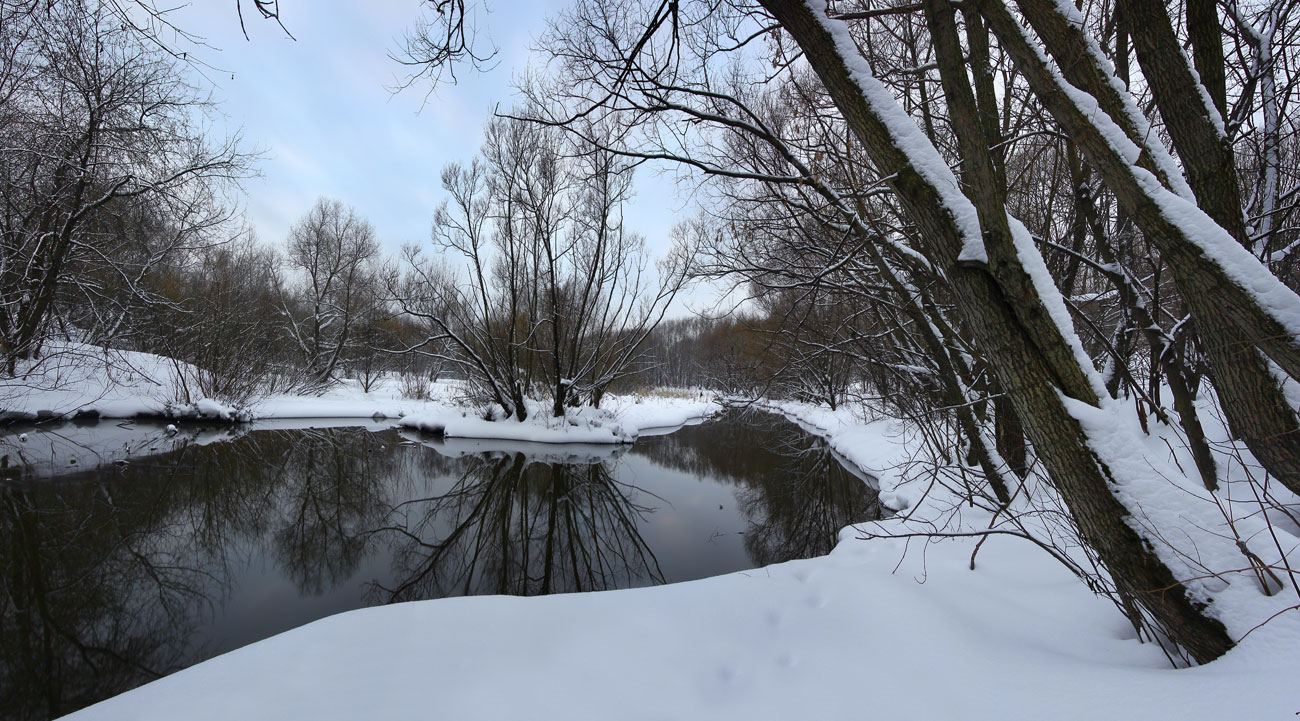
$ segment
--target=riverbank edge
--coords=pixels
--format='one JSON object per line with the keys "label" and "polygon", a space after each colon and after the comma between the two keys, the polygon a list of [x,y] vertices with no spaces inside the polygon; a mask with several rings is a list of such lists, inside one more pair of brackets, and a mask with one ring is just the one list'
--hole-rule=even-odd
{"label": "riverbank edge", "polygon": [[[862,540],[865,527],[902,532],[925,517],[899,518],[844,528],[835,550],[825,556],[684,583],[649,588],[528,598],[485,596],[405,603],[338,614],[234,651],[85,709],[72,719],[295,718],[329,721],[353,718],[703,718],[748,720],[858,716],[863,709],[900,718],[1216,719],[1229,717],[1288,718],[1295,710],[1286,690],[1300,664],[1284,651],[1293,639],[1288,622],[1208,666],[1174,671],[1154,644],[1137,644],[1114,609],[1028,543],[994,539],[985,546],[972,569],[972,537],[911,546],[901,537]],[[904,476],[910,454],[905,426],[802,404],[768,401],[754,405],[795,419],[876,480],[882,492],[923,517],[934,500],[913,491]],[[882,691],[863,696],[863,682]]]}
{"label": "riverbank edge", "polygon": [[364,384],[352,379],[340,379],[319,393],[284,393],[263,395],[236,405],[205,397],[193,400],[200,370],[173,359],[142,352],[107,349],[68,342],[17,375],[0,382],[0,426],[21,429],[22,425],[119,419],[183,425],[240,424],[264,420],[321,419],[393,420],[394,426],[454,438],[560,443],[630,444],[643,429],[673,427],[708,417],[720,409],[711,392],[701,389],[664,389],[627,395],[605,394],[601,409],[587,406],[567,408],[564,416],[554,417],[548,404],[529,400],[527,419],[503,418],[499,408],[467,400],[471,395],[462,381],[422,381],[417,389],[410,388],[409,378],[387,373]]}

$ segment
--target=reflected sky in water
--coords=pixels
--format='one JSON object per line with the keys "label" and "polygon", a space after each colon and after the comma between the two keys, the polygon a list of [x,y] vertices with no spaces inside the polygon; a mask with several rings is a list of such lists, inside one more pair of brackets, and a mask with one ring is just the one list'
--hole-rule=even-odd
{"label": "reflected sky in water", "polygon": [[342,611],[384,603],[475,594],[531,595],[634,587],[695,579],[829,552],[840,527],[880,516],[875,492],[841,466],[820,441],[775,415],[734,411],[707,423],[640,440],[630,448],[430,440],[377,428],[188,429],[175,436],[148,425],[106,423],[10,433],[0,439],[0,593],[4,601],[0,640],[0,717],[53,718],[228,650]]}

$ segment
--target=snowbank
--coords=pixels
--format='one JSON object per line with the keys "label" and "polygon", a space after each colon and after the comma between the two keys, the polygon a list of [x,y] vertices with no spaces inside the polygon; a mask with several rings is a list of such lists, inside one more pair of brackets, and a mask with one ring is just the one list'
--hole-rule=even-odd
{"label": "snowbank", "polygon": [[570,443],[559,444],[524,441],[450,437],[446,438],[431,438],[423,432],[404,429],[400,432],[408,443],[415,443],[431,449],[441,455],[451,458],[490,456],[500,458],[523,454],[530,462],[553,463],[592,464],[615,459],[628,448],[623,444],[600,443],[596,444]]}
{"label": "snowbank", "polygon": [[602,409],[575,408],[562,418],[550,417],[549,409],[535,403],[524,423],[508,419],[484,420],[482,409],[468,408],[460,398],[463,389],[455,381],[428,384],[426,399],[406,398],[400,380],[386,377],[366,391],[357,381],[343,380],[320,395],[275,394],[238,408],[206,397],[187,403],[181,379],[194,377],[195,368],[171,359],[146,353],[107,350],[83,345],[69,345],[56,351],[16,380],[0,382],[0,421],[41,420],[59,418],[153,418],[226,421],[313,419],[393,419],[396,425],[444,436],[549,443],[631,443],[643,429],[673,428],[715,413],[721,407],[700,392],[670,395],[607,396]]}
{"label": "snowbank", "polygon": [[72,719],[346,719],[369,718],[743,719],[852,718],[864,713],[900,719],[1154,719],[1291,718],[1298,700],[1278,690],[1294,687],[1293,644],[1266,664],[1246,653],[1197,669],[1169,671],[1157,649],[1129,641],[1117,615],[1041,554],[1022,553],[1014,543],[995,540],[986,545],[978,574],[964,568],[973,543],[954,543],[891,573],[901,549],[888,543],[845,542],[829,557],[684,584],[628,591],[530,598],[480,597],[401,604],[340,614],[208,661],[75,714]]}
{"label": "snowbank", "polygon": [[233,407],[210,399],[200,399],[196,402],[183,402],[182,378],[193,378],[195,369],[187,364],[153,354],[111,350],[80,344],[68,344],[48,349],[49,355],[19,371],[16,378],[0,380],[0,421],[30,420],[82,416],[114,418],[146,417],[235,419],[239,414]]}
{"label": "snowbank", "polygon": [[398,421],[399,426],[451,437],[525,441],[539,443],[632,443],[643,429],[674,428],[711,415],[721,408],[715,401],[693,397],[651,396],[609,397],[602,408],[574,408],[563,417],[550,416],[550,409],[539,405],[530,408],[528,419],[522,422],[511,418],[488,420],[459,407],[431,404],[414,413],[407,414]]}
{"label": "snowbank", "polygon": [[[1300,614],[1283,614],[1216,663],[1173,671],[1158,646],[1138,643],[1124,618],[1056,562],[1026,541],[994,537],[982,545],[975,570],[969,570],[977,539],[961,538],[935,543],[897,538],[863,541],[861,529],[849,528],[831,555],[698,581],[646,589],[530,598],[476,597],[401,604],[340,614],[226,654],[84,710],[73,719],[352,719],[356,718],[775,719],[875,716],[905,719],[1289,719],[1300,707],[1293,680],[1300,674]],[[939,507],[941,493],[923,494],[906,472],[917,444],[898,423],[865,421],[853,412],[784,403],[770,405],[827,438],[831,446],[875,477],[890,505],[910,512],[871,525],[871,530],[906,531]]]}
{"label": "snowbank", "polygon": [[895,511],[902,511],[914,507],[924,491],[904,482],[912,448],[918,445],[913,429],[906,424],[892,419],[867,419],[847,408],[833,411],[825,407],[802,403],[758,401],[754,406],[786,417],[810,433],[824,438],[831,449],[847,464],[860,470],[879,491],[881,503]]}
{"label": "snowbank", "polygon": [[[638,590],[532,598],[484,597],[401,604],[341,614],[213,659],[73,715],[71,719],[355,719],[364,718],[549,719],[799,719],[857,718],[867,709],[882,718],[978,719],[987,718],[1229,718],[1238,708],[1224,697],[1225,683],[1212,684],[1219,695],[1206,693],[1206,680],[1157,670],[1162,658],[1122,639],[1110,613],[1059,571],[1045,564],[997,563],[977,575],[965,571],[956,557],[933,558],[926,585],[916,583],[919,564],[892,575],[897,548],[856,543],[823,558],[685,584]],[[1103,634],[1083,636],[1078,626],[1106,629]]]}

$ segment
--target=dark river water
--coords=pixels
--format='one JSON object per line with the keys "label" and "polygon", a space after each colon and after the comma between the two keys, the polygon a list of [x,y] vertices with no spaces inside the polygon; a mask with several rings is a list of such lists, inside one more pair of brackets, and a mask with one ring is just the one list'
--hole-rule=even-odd
{"label": "dark river water", "polygon": [[0,717],[22,719],[56,717],[224,652],[341,611],[392,602],[478,594],[532,595],[633,587],[689,580],[827,553],[844,525],[880,516],[876,494],[865,481],[846,470],[818,439],[770,413],[731,411],[705,423],[638,440],[631,448],[431,440],[379,427],[184,429],[171,436],[160,426],[114,422],[9,432],[0,439]]}

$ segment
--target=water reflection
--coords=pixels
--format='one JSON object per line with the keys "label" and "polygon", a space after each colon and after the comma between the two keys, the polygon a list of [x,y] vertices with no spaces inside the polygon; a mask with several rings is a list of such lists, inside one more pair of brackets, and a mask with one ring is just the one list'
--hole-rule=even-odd
{"label": "water reflection", "polygon": [[5,488],[0,491],[0,590],[5,600],[0,636],[0,713],[7,718],[36,718],[57,716],[179,668],[186,656],[189,637],[200,609],[211,600],[211,564],[188,553],[185,533],[168,516],[172,501],[157,489],[138,489],[93,482],[54,489]]}
{"label": "water reflection", "polygon": [[684,428],[672,434],[643,440],[632,449],[659,464],[737,485],[736,497],[750,527],[744,533],[744,546],[755,567],[826,554],[835,546],[838,531],[848,525],[882,517],[878,494],[864,487],[864,481],[846,470],[822,440],[804,432],[779,415],[754,410],[732,410],[728,423],[712,422]]}
{"label": "water reflection", "polygon": [[387,531],[401,539],[392,551],[396,585],[376,584],[377,600],[388,602],[459,595],[484,594],[532,595],[605,589],[664,582],[658,562],[637,527],[656,507],[637,502],[646,492],[615,480],[606,462],[560,464],[533,460],[521,452],[486,457],[468,467],[449,489],[437,496],[408,501],[393,509]]}
{"label": "water reflection", "polygon": [[3,455],[36,461],[9,465],[0,484],[0,717],[53,718],[222,652],[339,611],[377,603],[484,593],[529,595],[640,586],[695,578],[827,552],[841,526],[878,515],[875,493],[846,472],[820,444],[781,419],[760,414],[714,421],[636,443],[629,454],[613,448],[414,441],[395,432],[332,428],[241,432],[192,430],[168,437],[161,428],[119,424],[54,431],[59,437],[0,438]]}

